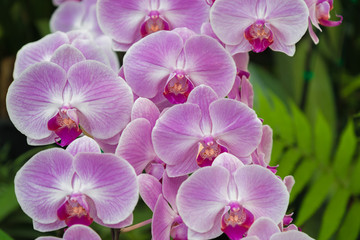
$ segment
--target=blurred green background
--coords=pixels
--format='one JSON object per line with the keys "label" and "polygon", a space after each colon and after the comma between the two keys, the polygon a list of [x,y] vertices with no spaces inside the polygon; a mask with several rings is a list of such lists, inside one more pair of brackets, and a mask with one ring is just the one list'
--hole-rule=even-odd
{"label": "blurred green background", "polygon": [[[276,53],[268,50],[260,54],[250,53],[250,81],[254,84],[255,96],[255,110],[262,119],[274,129],[274,142],[271,165],[279,164],[278,173],[281,177],[288,175],[294,175],[296,182],[291,194],[289,213],[294,211],[295,224],[312,237],[321,240],[332,239],[351,240],[360,239],[360,156],[359,152],[360,118],[360,6],[359,0],[335,0],[331,19],[337,20],[335,14],[343,15],[344,19],[342,25],[332,28],[323,28],[323,33],[317,32],[320,39],[319,45],[314,45],[307,33],[297,45],[295,56],[291,58],[281,53]],[[12,80],[13,65],[17,51],[27,43],[35,41],[49,33],[49,19],[55,8],[50,0],[1,0],[0,5],[0,224],[0,240],[15,239],[33,239],[42,235],[62,235],[61,231],[45,234],[33,231],[31,219],[22,212],[16,200],[13,181],[17,171],[29,158],[46,147],[31,147],[26,145],[26,138],[15,129],[9,120],[6,112],[5,103],[7,89]],[[137,230],[120,235],[120,239],[150,239],[150,225]],[[135,223],[149,219],[153,213],[141,202],[134,212]],[[110,230],[94,224],[93,226],[103,239],[110,239]],[[218,239],[227,239],[223,236]]]}

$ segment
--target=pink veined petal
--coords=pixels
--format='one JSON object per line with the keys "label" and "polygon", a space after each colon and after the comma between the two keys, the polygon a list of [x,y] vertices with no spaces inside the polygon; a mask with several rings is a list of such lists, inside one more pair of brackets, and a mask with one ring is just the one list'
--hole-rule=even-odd
{"label": "pink veined petal", "polygon": [[212,125],[209,113],[209,107],[211,103],[219,98],[218,96],[213,89],[205,85],[201,85],[197,87],[196,87],[190,94],[187,101],[189,103],[197,104],[200,108],[202,117],[201,118],[200,126],[202,130],[202,132],[206,134],[206,135],[210,135]]}
{"label": "pink veined petal", "polygon": [[248,71],[249,55],[248,53],[240,53],[232,56],[236,64],[237,70],[238,71]]}
{"label": "pink veined petal", "polygon": [[188,230],[188,238],[191,239],[211,239],[215,238],[219,236],[223,233],[221,229],[221,219],[224,212],[220,211],[218,215],[215,218],[216,220],[213,226],[210,230],[203,233],[200,233],[195,231],[190,228]]}
{"label": "pink veined petal", "polygon": [[169,76],[176,68],[176,61],[183,47],[183,42],[180,36],[176,33],[165,31],[161,31],[149,35],[147,37],[136,43],[129,49],[124,57],[124,72],[126,80],[134,92],[136,94],[141,97],[151,98],[164,91],[165,84]]}
{"label": "pink veined petal", "polygon": [[264,153],[264,160],[267,165],[269,165],[271,156],[273,141],[272,136],[273,138],[273,132],[270,126],[268,125],[263,125],[262,128],[262,132],[263,132],[261,141],[259,146],[258,147],[257,151],[263,153]]}
{"label": "pink veined petal", "polygon": [[186,161],[187,158],[192,158],[195,163],[198,150],[198,142],[202,139],[203,135],[200,128],[201,113],[199,107],[193,104],[183,104],[174,106],[166,111],[158,120],[153,129],[152,138],[155,151],[161,160],[170,165],[179,164]]}
{"label": "pink veined petal", "polygon": [[88,136],[84,136],[79,138],[78,138],[71,143],[66,149],[66,150],[74,156],[79,153],[82,152],[86,152],[101,153],[100,147],[99,146],[96,142],[96,141],[91,138],[87,137]]}
{"label": "pink veined petal", "polygon": [[309,11],[306,4],[303,0],[261,0],[266,2],[266,23],[270,24],[270,28],[274,35],[274,42],[279,41],[284,45],[293,45],[298,42],[305,33],[308,27],[308,23]]}
{"label": "pink veined petal", "polygon": [[138,118],[129,123],[124,130],[121,135],[119,142],[115,152],[116,155],[121,157],[126,160],[134,167],[136,174],[140,174],[150,162],[156,158],[152,143],[151,136],[152,129],[150,123],[147,119],[142,118]]}
{"label": "pink veined petal", "polygon": [[260,142],[262,133],[262,123],[257,117],[254,111],[242,103],[231,99],[220,99],[210,104],[210,116],[213,124],[212,135],[215,138],[219,139],[217,142],[227,148],[230,153],[238,157],[247,157],[254,151]]}
{"label": "pink veined petal", "polygon": [[[236,74],[236,69],[235,62],[227,51],[213,38],[206,36],[193,36],[186,42],[184,47],[185,59],[185,65],[184,69],[195,85],[205,84],[213,89],[219,97],[225,97],[229,92],[233,86]],[[209,49],[213,49],[210,52]]]}
{"label": "pink veined petal", "polygon": [[252,50],[252,46],[246,38],[241,38],[240,42],[238,44],[234,45],[226,45],[225,48],[229,53],[233,56],[239,53],[246,53]]}
{"label": "pink veined petal", "polygon": [[20,49],[17,54],[15,63],[14,67],[14,71],[13,76],[16,80],[24,70],[30,66],[36,63],[44,61],[49,61],[52,55],[55,51],[59,47],[64,44],[69,43],[69,40],[66,34],[61,32],[55,32],[57,33],[50,34],[46,36],[38,41],[31,43],[27,44]]}
{"label": "pink veined petal", "polygon": [[261,240],[270,240],[271,236],[276,233],[279,233],[280,231],[279,227],[277,225],[272,219],[265,217],[260,217],[252,224],[248,232],[248,235],[246,236],[256,236]]}
{"label": "pink veined petal", "polygon": [[245,166],[237,170],[235,174],[235,181],[238,188],[239,196],[242,202],[243,207],[249,210],[254,216],[255,220],[260,217],[269,217],[275,222],[280,222],[285,214],[289,201],[289,194],[283,182],[279,179],[270,171],[258,165],[252,165],[250,166]]}
{"label": "pink veined petal", "polygon": [[133,96],[130,87],[108,67],[98,62],[91,60],[86,60],[75,65],[68,71],[68,81],[72,90],[73,94],[70,104],[79,110],[79,114],[80,126],[88,133],[96,138],[103,139],[107,139],[112,137],[119,133],[126,125],[129,121],[133,100]]}
{"label": "pink veined petal", "polygon": [[48,137],[41,139],[34,139],[27,137],[27,144],[30,145],[34,146],[45,145],[49,144],[54,143],[54,139],[58,137],[57,136],[53,131]]}
{"label": "pink veined petal", "polygon": [[141,0],[137,1],[129,0],[100,0],[97,4],[97,15],[100,27],[106,35],[110,36],[113,39],[121,43],[130,44],[138,40],[136,37],[140,37],[140,27],[142,23],[147,15],[149,11],[149,0]]}
{"label": "pink veined petal", "polygon": [[213,225],[219,221],[216,218],[228,203],[229,201],[227,193],[227,188],[230,176],[230,172],[222,167],[215,166],[213,167],[207,167],[199,169],[188,178],[180,187],[178,192],[176,201],[179,213],[186,225],[195,231],[202,233],[206,232],[212,229]]}
{"label": "pink veined petal", "polygon": [[[114,40],[112,40],[112,49],[115,51],[125,52],[134,44],[132,43],[120,43]],[[140,33],[138,38],[140,39]]]}
{"label": "pink veined petal", "polygon": [[72,46],[67,44],[64,44],[55,51],[52,56],[50,60],[51,62],[55,63],[61,67],[67,72],[71,66],[77,63],[85,60],[84,56],[79,50]]}
{"label": "pink veined petal", "polygon": [[289,175],[290,176],[285,176],[283,181],[289,193],[290,194],[293,187],[295,183],[295,180],[293,176]]}
{"label": "pink veined petal", "polygon": [[86,5],[81,2],[70,1],[60,5],[55,11],[51,17],[50,22],[50,28],[52,32],[59,31],[66,32],[79,28],[82,24],[83,16],[85,15],[86,9]]}
{"label": "pink veined petal", "polygon": [[312,25],[310,20],[309,18],[309,23],[308,30],[311,38],[315,44],[318,44],[319,43],[319,39],[315,33],[312,27]]}
{"label": "pink veined petal", "polygon": [[64,232],[63,239],[66,240],[101,240],[100,236],[93,230],[89,227],[84,225],[73,225]]}
{"label": "pink veined petal", "polygon": [[15,81],[9,87],[6,101],[8,114],[11,120],[17,129],[26,136],[35,140],[39,140],[49,137],[52,133],[47,126],[48,121],[54,116],[55,116],[62,105],[62,95],[66,82],[66,74],[64,70],[56,64],[48,62],[41,62],[30,67]]}
{"label": "pink veined petal", "polygon": [[161,240],[170,239],[170,231],[173,223],[177,215],[174,211],[174,210],[169,207],[169,205],[161,194],[160,194],[157,200],[154,210],[152,224],[151,228],[152,234],[152,238],[155,240]]}
{"label": "pink veined petal", "polygon": [[109,56],[109,52],[107,52],[107,47],[106,43],[99,40],[94,40],[91,38],[87,38],[85,39],[75,39],[72,43],[72,45],[81,51],[87,60],[95,60],[104,64],[110,67],[115,71],[119,70],[117,69],[113,69],[113,67],[110,63]]}
{"label": "pink veined petal", "polygon": [[138,200],[139,188],[134,169],[124,160],[114,155],[110,154],[80,153],[75,156],[74,166],[75,170],[79,177],[81,182],[81,192],[89,197],[93,201],[96,208],[97,216],[104,224],[116,224],[126,219],[132,212]]}
{"label": "pink veined petal", "polygon": [[226,44],[223,44],[221,40],[217,37],[213,31],[212,27],[211,26],[210,22],[205,22],[201,27],[201,34],[209,36],[215,39],[223,46]]}
{"label": "pink veined petal", "polygon": [[162,13],[166,20],[168,20],[173,29],[180,27],[185,27],[190,29],[196,32],[196,33],[200,33],[200,29],[202,24],[208,20],[209,6],[202,0],[159,0],[159,11]]}
{"label": "pink veined petal", "polygon": [[220,166],[226,168],[229,172],[233,174],[236,170],[244,165],[241,160],[240,160],[233,155],[225,152],[226,153],[221,153],[218,157],[217,156],[213,162],[212,166]]}
{"label": "pink veined petal", "polygon": [[159,196],[162,194],[162,186],[158,179],[151,175],[147,174],[140,174],[138,177],[140,195],[141,197],[149,208],[154,212],[154,209]]}
{"label": "pink veined petal", "polygon": [[[272,49],[274,51],[284,52],[286,54],[291,57],[295,54],[295,45],[287,45],[283,44],[282,40],[278,39],[278,36],[276,35],[274,35],[274,40],[273,44],[270,45],[270,49]],[[276,32],[278,30],[273,30],[273,32]]]}
{"label": "pink veined petal", "polygon": [[314,240],[314,239],[310,237],[306,234],[302,232],[293,230],[285,232],[275,234],[272,236],[270,240]]}
{"label": "pink veined petal", "polygon": [[93,41],[97,42],[95,43],[102,47],[102,50],[105,54],[106,55],[109,62],[109,66],[116,72],[119,71],[120,66],[118,57],[111,47],[112,43],[111,39],[107,36],[103,35],[103,36],[98,37]]}
{"label": "pink veined petal", "polygon": [[111,138],[103,139],[94,138],[94,139],[99,145],[102,151],[106,153],[115,153],[120,137],[122,132],[119,132],[119,133],[112,137]]}
{"label": "pink veined petal", "polygon": [[163,176],[162,185],[162,192],[164,197],[169,203],[174,210],[175,211],[177,211],[176,200],[176,196],[179,188],[182,183],[186,180],[188,176],[187,175],[178,177],[169,177],[166,171],[165,171]]}
{"label": "pink veined petal", "polygon": [[196,154],[198,151],[198,145],[193,145],[189,151],[188,152],[186,156],[181,163],[177,163],[172,165],[166,165],[166,169],[169,176],[172,177],[178,177],[186,175],[191,173],[195,171],[200,168],[196,160]]}
{"label": "pink veined petal", "polygon": [[[15,191],[17,199],[23,211],[34,220],[42,224],[53,224],[58,220],[57,213],[58,208],[64,203],[66,196],[72,192],[72,178],[74,174],[73,163],[73,158],[71,154],[62,149],[54,148],[53,149],[45,150],[32,157],[18,172],[15,177]],[[58,228],[61,225],[55,224]]]}
{"label": "pink veined petal", "polygon": [[33,221],[33,228],[37,231],[44,232],[48,232],[60,229],[66,227],[66,225],[65,221],[62,221],[58,219],[55,222],[46,224],[43,224],[34,220]]}
{"label": "pink veined petal", "polygon": [[237,45],[245,40],[246,40],[244,36],[245,29],[255,22],[257,14],[256,11],[256,6],[258,1],[250,0],[235,0],[231,1],[221,0],[216,0],[210,11],[210,20],[213,30],[220,40],[229,45]]}
{"label": "pink veined petal", "polygon": [[149,99],[143,98],[138,98],[134,103],[131,114],[131,120],[133,120],[139,118],[144,118],[148,120],[151,124],[152,128],[155,125],[156,121],[159,117],[160,116],[160,112],[156,105],[151,101]]}

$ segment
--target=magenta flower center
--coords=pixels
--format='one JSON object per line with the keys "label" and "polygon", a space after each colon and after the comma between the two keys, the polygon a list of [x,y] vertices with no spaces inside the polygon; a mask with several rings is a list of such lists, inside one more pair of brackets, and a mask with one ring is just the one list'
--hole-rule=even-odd
{"label": "magenta flower center", "polygon": [[273,35],[271,30],[265,26],[265,21],[263,20],[257,20],[256,22],[247,28],[246,29],[244,34],[246,39],[247,39],[252,46],[252,50],[257,53],[263,51],[273,43]]}
{"label": "magenta flower center", "polygon": [[246,209],[242,207],[239,203],[235,202],[236,203],[230,203],[230,207],[229,211],[225,213],[222,217],[221,226],[221,230],[232,240],[237,240],[243,238],[250,227],[254,221],[254,217],[252,213]]}
{"label": "magenta flower center", "polygon": [[93,219],[89,216],[88,212],[85,207],[80,204],[76,198],[71,198],[68,200],[58,209],[57,214],[59,219],[65,221],[66,225],[70,227],[71,226],[75,224],[80,224],[89,226],[93,221]]}
{"label": "magenta flower center", "polygon": [[212,6],[214,4],[215,0],[205,0],[208,5]]}
{"label": "magenta flower center", "polygon": [[203,167],[212,165],[212,163],[217,156],[224,152],[228,152],[226,148],[220,145],[213,140],[207,141],[205,139],[204,143],[200,143],[199,148],[199,153],[197,158],[197,162],[198,166]]}
{"label": "magenta flower center", "polygon": [[339,21],[330,21],[330,12],[333,8],[333,1],[331,0],[319,0],[316,5],[316,17],[321,25],[329,27],[337,26],[341,24],[342,22],[342,16],[337,16],[341,18],[340,19]]}
{"label": "magenta flower center", "polygon": [[[59,145],[63,147],[69,144],[79,136],[82,132],[77,123],[71,118],[69,113],[72,113],[73,117],[73,118],[77,118],[77,116],[75,112],[77,110],[73,109],[62,108],[58,113],[57,115],[56,115],[48,121],[48,128],[49,130],[54,132],[59,137],[54,140],[59,144]],[[61,138],[61,142],[59,141]]]}
{"label": "magenta flower center", "polygon": [[141,26],[141,29],[140,29],[142,37],[144,37],[152,33],[162,30],[168,30],[170,29],[169,25],[164,19],[159,16],[159,12],[157,11],[151,11],[149,14],[149,19],[144,22]]}
{"label": "magenta flower center", "polygon": [[186,103],[189,94],[194,87],[192,83],[188,77],[183,73],[179,72],[175,74],[175,76],[168,81],[165,87],[163,94],[168,100],[170,102],[174,104],[182,103]]}
{"label": "magenta flower center", "polygon": [[171,226],[170,235],[171,236],[173,240],[187,240],[187,232],[188,228],[187,227],[183,222],[183,221],[180,216],[177,216],[174,220],[174,221]]}

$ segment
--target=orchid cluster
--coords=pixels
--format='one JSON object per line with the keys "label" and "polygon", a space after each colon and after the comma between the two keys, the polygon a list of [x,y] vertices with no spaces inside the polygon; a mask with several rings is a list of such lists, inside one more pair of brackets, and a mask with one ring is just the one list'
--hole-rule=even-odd
{"label": "orchid cluster", "polygon": [[[272,146],[272,131],[256,114],[252,108],[254,95],[247,68],[249,59],[248,52],[262,52],[268,48],[292,56],[295,52],[295,45],[309,28],[311,38],[318,44],[318,39],[312,27],[339,25],[342,20],[330,21],[330,12],[333,7],[333,0],[108,0],[52,0],[58,7],[50,21],[51,33],[38,41],[25,45],[17,54],[12,83],[7,93],[7,109],[11,120],[17,129],[26,136],[29,145],[45,145],[55,143],[64,148],[52,148],[36,154],[20,169],[15,178],[15,192],[21,208],[33,221],[34,229],[45,232],[67,227],[63,239],[101,239],[89,226],[94,222],[109,228],[126,230],[133,221],[133,212],[140,196],[153,212],[153,218],[140,225],[151,222],[151,232],[153,240],[213,239],[224,233],[232,240],[243,239],[259,240],[312,239],[292,223],[292,214],[287,215],[289,196],[294,180],[291,175],[282,179],[276,175],[277,166],[269,166]],[[126,51],[121,69],[115,51]],[[52,237],[41,237],[37,239],[59,239]]]}

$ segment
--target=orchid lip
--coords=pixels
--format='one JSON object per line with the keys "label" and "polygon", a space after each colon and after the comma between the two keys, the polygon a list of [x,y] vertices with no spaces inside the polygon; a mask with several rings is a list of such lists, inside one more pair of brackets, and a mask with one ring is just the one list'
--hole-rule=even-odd
{"label": "orchid lip", "polygon": [[216,142],[212,137],[206,137],[203,142],[199,144],[199,152],[197,158],[197,163],[199,167],[211,166],[213,162],[217,156],[224,152],[228,152],[228,150],[224,147]]}
{"label": "orchid lip", "polygon": [[183,103],[185,103],[190,93],[194,88],[193,84],[189,78],[184,72],[180,71],[175,71],[174,75],[168,81],[165,87],[163,94],[168,100],[170,102],[174,104]]}
{"label": "orchid lip", "polygon": [[252,50],[257,53],[262,52],[273,43],[273,34],[271,30],[267,27],[264,20],[257,20],[256,22],[245,29],[244,35],[245,37],[249,42],[252,46]]}
{"label": "orchid lip", "polygon": [[170,27],[168,22],[161,17],[158,11],[151,11],[148,16],[147,20],[141,25],[140,30],[142,37],[144,37],[152,33],[162,30],[170,30]]}
{"label": "orchid lip", "polygon": [[63,221],[65,221],[66,225],[70,227],[71,226],[77,224],[81,224],[89,226],[93,221],[93,220],[89,215],[89,210],[88,205],[86,201],[86,197],[84,195],[80,194],[73,194],[69,196],[66,199],[65,203],[63,203],[57,211],[58,218]]}
{"label": "orchid lip", "polygon": [[242,239],[245,235],[246,237],[246,233],[254,221],[254,217],[252,213],[243,207],[237,202],[233,202],[229,204],[230,209],[222,216],[221,225],[221,229],[231,240],[235,240]]}
{"label": "orchid lip", "polygon": [[[63,106],[55,116],[48,121],[48,129],[53,132],[58,136],[55,140],[57,144],[63,147],[68,145],[69,144],[79,136],[82,132],[82,131],[79,127],[78,117],[76,113],[76,109],[68,108]],[[62,140],[60,141],[57,140]]]}

